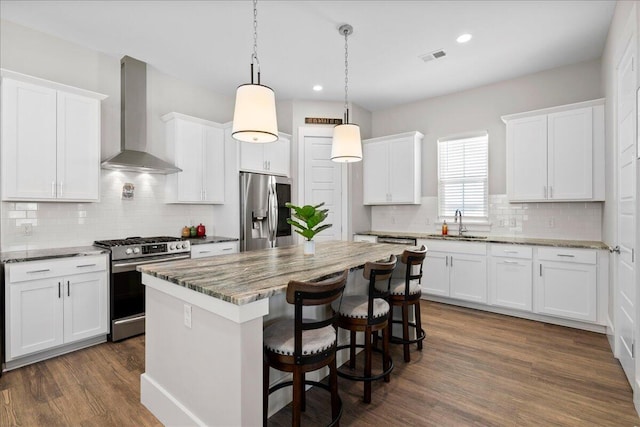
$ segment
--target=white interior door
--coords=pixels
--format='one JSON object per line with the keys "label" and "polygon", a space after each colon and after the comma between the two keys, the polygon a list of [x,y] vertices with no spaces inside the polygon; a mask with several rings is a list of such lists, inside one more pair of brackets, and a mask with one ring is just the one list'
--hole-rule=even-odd
{"label": "white interior door", "polygon": [[344,218],[343,181],[346,182],[346,176],[343,164],[330,161],[332,138],[332,129],[320,128],[302,128],[299,133],[300,139],[301,160],[298,174],[300,179],[300,185],[304,190],[299,204],[306,204],[315,205],[324,202],[323,208],[330,209],[326,223],[332,223],[332,227],[323,231],[313,239],[317,241],[330,240],[342,240]]}
{"label": "white interior door", "polygon": [[635,182],[636,178],[635,163],[636,152],[635,143],[636,116],[635,107],[636,78],[634,69],[635,55],[635,37],[631,37],[617,70],[617,110],[618,184],[618,244],[621,252],[616,256],[617,277],[615,317],[616,343],[620,362],[631,385],[635,384],[635,365],[633,347],[636,324],[635,243],[636,232],[635,228],[636,214],[635,210],[636,196]]}

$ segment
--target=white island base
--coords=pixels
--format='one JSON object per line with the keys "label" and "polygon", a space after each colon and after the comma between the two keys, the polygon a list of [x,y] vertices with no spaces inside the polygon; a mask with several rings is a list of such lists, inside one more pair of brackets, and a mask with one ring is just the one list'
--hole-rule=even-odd
{"label": "white island base", "polygon": [[[143,282],[146,286],[146,309],[145,372],[141,377],[141,401],[164,425],[171,426],[203,425],[212,426],[262,426],[262,373],[263,351],[262,346],[263,318],[268,312],[268,298],[243,305],[235,305],[188,289],[143,273]],[[189,308],[191,327],[186,326]]]}

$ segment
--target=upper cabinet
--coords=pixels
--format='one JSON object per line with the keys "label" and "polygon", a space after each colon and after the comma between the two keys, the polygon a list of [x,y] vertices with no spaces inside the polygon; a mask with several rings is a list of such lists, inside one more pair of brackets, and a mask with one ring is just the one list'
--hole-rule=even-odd
{"label": "upper cabinet", "polygon": [[276,142],[270,143],[259,143],[237,142],[240,146],[240,170],[245,171],[285,176],[290,177],[290,136],[279,132],[279,138]]}
{"label": "upper cabinet", "polygon": [[167,175],[166,187],[167,203],[200,204],[224,204],[225,188],[224,134],[224,126],[217,123],[177,113],[168,113],[161,118],[166,124],[166,139],[167,155],[183,172]]}
{"label": "upper cabinet", "polygon": [[2,70],[2,142],[1,146],[2,182],[2,200],[43,201],[98,201],[100,177],[101,101],[107,96],[6,70]]}
{"label": "upper cabinet", "polygon": [[510,202],[540,201],[604,201],[604,99],[573,104],[529,112],[510,115],[501,117],[507,128],[507,191]]}
{"label": "upper cabinet", "polygon": [[363,141],[363,201],[365,205],[416,204],[421,204],[421,146],[424,135],[419,132],[415,131],[406,133],[370,139]]}

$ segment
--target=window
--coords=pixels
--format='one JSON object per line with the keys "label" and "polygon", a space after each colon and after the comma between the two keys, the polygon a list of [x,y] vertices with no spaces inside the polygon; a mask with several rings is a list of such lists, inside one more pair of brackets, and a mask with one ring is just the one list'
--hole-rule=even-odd
{"label": "window", "polygon": [[444,218],[453,218],[458,208],[466,218],[488,221],[488,136],[487,132],[471,136],[461,137],[442,138],[438,140],[438,197],[439,217]]}

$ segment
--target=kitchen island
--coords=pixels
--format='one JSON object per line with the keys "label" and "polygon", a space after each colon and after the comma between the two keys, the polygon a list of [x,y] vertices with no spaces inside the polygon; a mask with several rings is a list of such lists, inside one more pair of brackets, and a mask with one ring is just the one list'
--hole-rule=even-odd
{"label": "kitchen island", "polygon": [[[283,297],[289,280],[319,280],[347,269],[352,272],[362,268],[367,261],[375,261],[403,251],[405,247],[400,245],[359,242],[330,241],[317,243],[315,256],[304,256],[302,246],[268,249],[194,260],[186,260],[138,267],[146,288],[146,317],[145,372],[141,377],[141,401],[164,425],[194,425],[257,426],[262,424],[262,374],[263,364],[262,331],[265,318],[285,312],[287,308]],[[348,286],[361,274],[350,274]]]}

